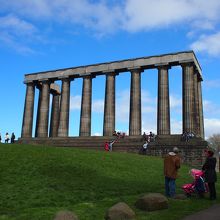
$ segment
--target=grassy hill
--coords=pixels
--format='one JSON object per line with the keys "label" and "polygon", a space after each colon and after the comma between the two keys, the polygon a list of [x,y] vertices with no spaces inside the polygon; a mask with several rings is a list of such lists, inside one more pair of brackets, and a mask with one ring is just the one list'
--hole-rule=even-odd
{"label": "grassy hill", "polygon": [[[102,220],[107,209],[119,201],[125,201],[137,213],[138,220],[151,219],[178,219],[190,213],[209,206],[213,203],[207,199],[200,199],[194,198],[183,201],[169,200],[170,206],[168,210],[157,212],[146,213],[135,209],[134,204],[137,199],[141,194],[149,192],[164,192],[163,162],[160,158],[150,157],[133,154],[109,152],[99,152],[91,150],[85,150],[66,148],[56,148],[43,146],[39,147],[27,145],[20,145],[0,144],[0,220],[12,220],[16,219],[23,220],[48,220],[52,219],[57,211],[62,210],[67,210],[74,211],[81,220]],[[180,185],[193,181],[188,173],[190,167],[182,166],[179,179],[177,181],[177,192],[181,192]]]}

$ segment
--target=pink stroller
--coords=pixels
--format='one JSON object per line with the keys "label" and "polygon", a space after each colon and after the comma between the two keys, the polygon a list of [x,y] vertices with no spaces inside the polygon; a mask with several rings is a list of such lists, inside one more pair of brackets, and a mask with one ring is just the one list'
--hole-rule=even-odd
{"label": "pink stroller", "polygon": [[204,181],[203,176],[204,178],[204,172],[200,170],[195,169],[191,169],[190,172],[194,180],[194,182],[192,183],[184,184],[182,187],[183,190],[188,197],[189,197],[194,193],[200,197],[203,197],[204,195],[204,193],[208,192],[208,186]]}

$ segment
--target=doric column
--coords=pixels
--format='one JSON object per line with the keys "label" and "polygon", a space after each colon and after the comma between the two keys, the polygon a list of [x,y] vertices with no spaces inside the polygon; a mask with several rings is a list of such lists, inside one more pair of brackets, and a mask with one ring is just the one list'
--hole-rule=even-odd
{"label": "doric column", "polygon": [[194,71],[194,130],[195,134],[200,136],[199,116],[199,106],[198,91],[198,72],[196,71]]}
{"label": "doric column", "polygon": [[135,70],[131,70],[131,80],[130,99],[130,109],[129,128],[129,134],[130,136],[135,135],[141,135],[141,70],[139,69],[133,69]]}
{"label": "doric column", "polygon": [[49,110],[50,92],[50,82],[48,81],[43,81],[42,83],[42,87],[40,103],[39,115],[37,116],[39,117],[38,122],[38,126],[37,137],[48,137],[48,128],[49,114]]}
{"label": "doric column", "polygon": [[201,79],[199,80],[198,81],[198,94],[199,110],[199,121],[200,135],[203,139],[204,137],[204,122],[203,113],[203,109],[202,94],[202,89],[201,85],[202,79]]}
{"label": "doric column", "polygon": [[59,120],[60,110],[60,94],[55,92],[53,92],[52,95],[53,95],[52,102],[51,116],[50,125],[50,129],[49,136],[52,137],[57,137],[58,135]]}
{"label": "doric column", "polygon": [[183,112],[182,110],[183,116],[183,132],[194,132],[194,118],[193,120],[194,114],[194,96],[193,98],[194,93],[193,86],[194,82],[193,78],[194,71],[194,67],[192,63],[184,63],[186,64],[182,64],[183,72]]}
{"label": "doric column", "polygon": [[70,79],[68,79],[64,78],[63,80],[62,78],[62,88],[61,95],[60,110],[59,125],[58,132],[58,136],[61,137],[67,137],[69,132],[69,117],[70,99]]}
{"label": "doric column", "polygon": [[26,94],[24,110],[23,117],[22,131],[21,136],[23,138],[28,138],[32,137],[33,118],[34,105],[35,87],[34,83],[27,83],[26,86]]}
{"label": "doric column", "polygon": [[38,137],[39,123],[39,118],[41,106],[41,101],[42,93],[41,86],[38,85],[37,87],[39,91],[38,100],[38,105],[36,118],[35,133],[35,137]]}
{"label": "doric column", "polygon": [[169,91],[169,83],[168,72],[169,66],[159,66],[158,69],[158,92],[157,111],[157,134],[159,135],[163,135],[170,134],[170,110]]}
{"label": "doric column", "polygon": [[106,74],[106,80],[105,97],[104,116],[103,135],[104,136],[112,136],[113,133],[115,129],[115,73],[108,73],[110,74]]}
{"label": "doric column", "polygon": [[92,93],[92,77],[90,76],[85,76],[83,79],[82,97],[81,106],[80,126],[80,136],[90,136],[91,134],[91,111]]}

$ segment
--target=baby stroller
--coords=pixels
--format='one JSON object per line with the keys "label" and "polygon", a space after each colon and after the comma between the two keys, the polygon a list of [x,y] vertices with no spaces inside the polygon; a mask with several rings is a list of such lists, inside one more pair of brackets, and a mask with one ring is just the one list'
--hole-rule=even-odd
{"label": "baby stroller", "polygon": [[184,184],[182,187],[183,190],[188,197],[192,196],[192,194],[196,194],[197,196],[202,197],[204,196],[204,193],[208,192],[208,186],[204,181],[204,172],[200,170],[195,169],[191,169],[190,172],[194,180],[193,183]]}

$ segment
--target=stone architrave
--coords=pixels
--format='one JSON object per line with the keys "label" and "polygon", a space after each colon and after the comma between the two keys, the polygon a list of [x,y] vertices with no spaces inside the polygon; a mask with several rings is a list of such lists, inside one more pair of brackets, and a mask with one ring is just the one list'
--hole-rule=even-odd
{"label": "stone architrave", "polygon": [[49,111],[50,93],[50,82],[48,81],[43,81],[42,84],[40,104],[40,106],[38,118],[38,126],[37,137],[48,137],[48,129],[49,115]]}
{"label": "stone architrave", "polygon": [[81,106],[80,125],[80,136],[91,136],[91,113],[92,95],[92,77],[90,76],[85,76],[83,79],[82,97]]}
{"label": "stone architrave", "polygon": [[113,133],[115,129],[115,73],[110,73],[106,75],[106,82],[105,97],[104,116],[103,135],[104,136],[112,136]]}
{"label": "stone architrave", "polygon": [[202,95],[201,80],[202,82],[201,78],[199,81],[198,79],[198,95],[199,111],[199,121],[200,135],[203,139],[204,137],[204,123],[203,112],[203,108]]}
{"label": "stone architrave", "polygon": [[68,78],[63,78],[62,81],[62,87],[61,96],[60,109],[59,124],[58,133],[58,137],[68,137],[69,129],[69,118],[70,100],[70,79]]}
{"label": "stone architrave", "polygon": [[22,128],[21,137],[24,138],[31,138],[32,136],[33,119],[34,103],[35,90],[35,86],[33,82],[29,83],[26,83],[26,94],[24,110],[23,119]]}
{"label": "stone architrave", "polygon": [[159,66],[158,69],[158,92],[157,111],[157,134],[160,135],[169,135],[170,133],[170,110],[169,91],[169,83],[168,72],[169,66],[165,65],[163,66]]}
{"label": "stone architrave", "polygon": [[54,92],[52,95],[53,95],[52,102],[51,118],[50,123],[50,129],[49,136],[52,137],[57,137],[58,135],[59,120],[60,110],[60,94]]}
{"label": "stone architrave", "polygon": [[141,135],[141,72],[143,72],[139,69],[133,69],[135,70],[131,70],[131,80],[130,99],[130,107],[129,126],[129,135],[132,136],[137,135]]}
{"label": "stone architrave", "polygon": [[194,83],[193,77],[194,71],[194,67],[193,63],[184,63],[183,65],[182,63],[183,73],[183,133],[186,132],[194,132],[194,90],[193,81]]}

